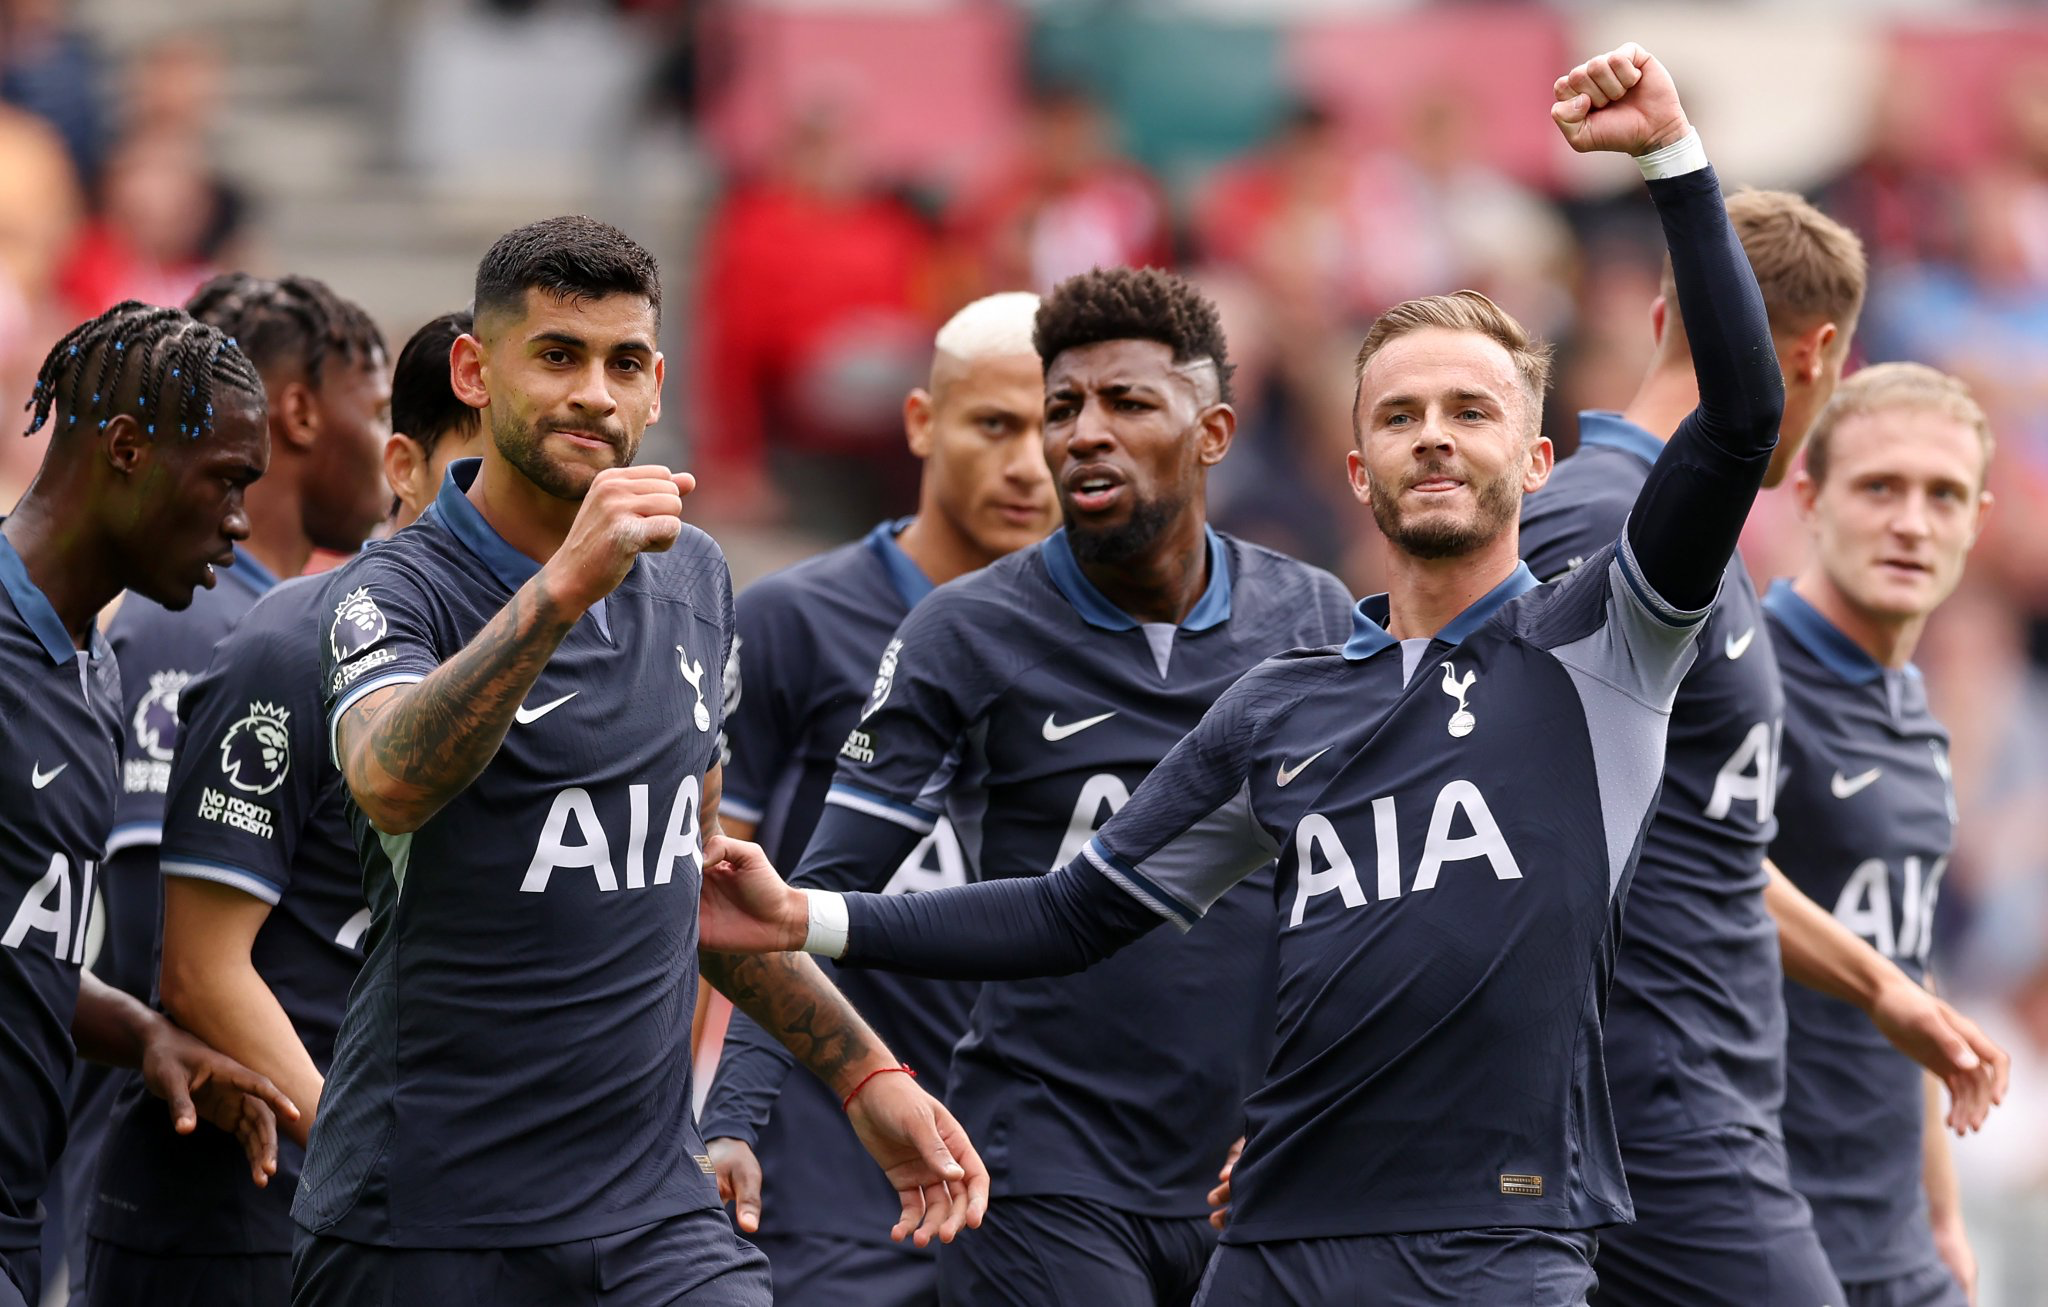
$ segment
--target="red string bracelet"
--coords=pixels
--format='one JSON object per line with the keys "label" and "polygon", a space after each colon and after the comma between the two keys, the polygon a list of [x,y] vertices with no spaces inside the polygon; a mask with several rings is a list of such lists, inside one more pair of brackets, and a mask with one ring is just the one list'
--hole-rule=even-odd
{"label": "red string bracelet", "polygon": [[916,1071],[906,1064],[880,1068],[868,1074],[842,1100],[842,1113],[848,1112],[853,1099],[876,1077],[880,1075],[899,1072],[916,1078]]}

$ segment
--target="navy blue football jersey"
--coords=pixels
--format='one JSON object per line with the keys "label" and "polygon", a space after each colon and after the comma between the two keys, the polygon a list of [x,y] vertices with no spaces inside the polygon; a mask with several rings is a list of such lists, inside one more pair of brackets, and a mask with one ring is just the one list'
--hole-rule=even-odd
{"label": "navy blue football jersey", "polygon": [[[720,812],[755,824],[755,838],[779,865],[795,866],[817,822],[841,744],[858,720],[883,650],[902,618],[934,588],[895,540],[907,521],[880,524],[867,537],[760,580],[738,596],[736,658],[745,689],[726,720],[729,747]],[[794,1060],[781,1045],[738,1014],[699,1119],[704,1138],[739,1137],[754,1147],[763,1169],[762,1229],[782,1234],[815,1233],[884,1243],[900,1209],[896,1194],[857,1140],[833,1091],[808,1073],[791,1074]],[[953,1046],[964,1032],[975,986],[843,967],[834,982],[902,1060],[919,1069],[929,1090],[943,1099]],[[965,882],[965,864],[949,823],[941,820],[896,870],[885,892],[911,892]]]}
{"label": "navy blue football jersey", "polygon": [[[181,690],[182,745],[173,764],[159,855],[163,876],[218,882],[272,907],[251,946],[252,962],[281,1005],[317,1068],[328,1068],[349,985],[359,970],[369,917],[340,777],[327,757],[320,677],[325,577],[307,577],[283,583],[257,603],[214,651],[207,668]],[[204,1123],[189,1137],[164,1129],[164,1107],[133,1084],[122,1095],[103,1156],[92,1217],[93,1236],[135,1251],[163,1254],[288,1254],[292,1244],[291,1206],[303,1150],[281,1135],[277,1171],[265,1189],[250,1185],[243,1151],[232,1137]]]}
{"label": "navy blue football jersey", "polygon": [[[729,572],[715,542],[688,525],[669,551],[639,555],[619,587],[578,621],[553,653],[488,766],[410,836],[380,833],[348,802],[371,918],[364,968],[351,992],[292,1213],[301,1228],[358,1242],[407,1247],[521,1247],[599,1237],[719,1204],[690,1108],[689,1029],[695,996],[702,778],[717,762],[733,616]],[[418,682],[466,646],[539,568],[497,535],[465,496],[479,464],[455,463],[434,506],[419,522],[336,572],[326,590],[321,671],[328,727],[360,697],[380,687]]]}
{"label": "navy blue football jersey", "polygon": [[1278,1043],[1265,1083],[1248,1103],[1249,1139],[1234,1175],[1229,1243],[1502,1226],[1583,1230],[1632,1218],[1605,1085],[1600,1017],[1613,963],[1621,896],[1657,794],[1666,718],[1705,612],[1678,612],[1655,596],[1625,547],[1608,546],[1558,584],[1542,587],[1524,565],[1432,638],[1397,641],[1386,632],[1384,598],[1361,604],[1345,645],[1268,661],[1231,689],[1084,853],[1100,872],[1179,927],[1192,925],[1253,867],[1277,857],[1280,874],[1264,913],[1279,939]]}
{"label": "navy blue football jersey", "polygon": [[209,663],[214,647],[278,580],[245,549],[237,546],[232,566],[219,571],[216,586],[195,591],[190,606],[174,612],[132,591],[126,594],[107,627],[107,638],[124,670],[123,751],[120,803],[107,851],[110,858],[131,847],[152,847],[160,841],[166,792],[180,732],[182,691]]}
{"label": "navy blue football jersey", "polygon": [[[1209,585],[1183,623],[1140,625],[1088,582],[1062,532],[941,588],[915,609],[886,647],[862,718],[845,739],[825,814],[794,880],[833,887],[875,889],[875,869],[949,817],[974,878],[1039,877],[1070,860],[1235,679],[1273,653],[1342,638],[1350,599],[1334,576],[1214,531],[1208,534]],[[947,1100],[991,1169],[992,1194],[1086,1197],[1147,1216],[1200,1215],[1219,1164],[1241,1131],[1243,1098],[1262,1074],[1272,1029],[1273,932],[1258,888],[1226,900],[1190,940],[1149,939],[1082,975],[983,985],[951,1066]]]}
{"label": "navy blue football jersey", "polygon": [[[1755,588],[1739,555],[1730,561],[1719,602],[1700,634],[1699,656],[1678,690],[1668,733],[1663,789],[1631,886],[1605,1026],[1609,1086],[1621,1138],[1647,1140],[1724,1125],[1740,1125],[1776,1134],[1783,1095],[1785,1021],[1776,926],[1763,905],[1765,849],[1776,830],[1774,811],[1784,696]],[[1523,506],[1521,552],[1538,579],[1563,576],[1616,538],[1664,443],[1613,412],[1580,414],[1581,446]]]}
{"label": "navy blue football jersey", "polygon": [[0,1250],[36,1248],[42,1220],[40,1199],[65,1139],[68,1088],[75,1052],[71,1034],[95,880],[115,808],[120,766],[121,687],[112,650],[95,630],[89,654],[78,651],[47,597],[36,587],[12,544],[0,535],[0,763],[0,992],[0,1177]]}
{"label": "navy blue football jersey", "polygon": [[[1765,598],[1786,691],[1785,767],[1779,830],[1769,850],[1775,863],[1804,892],[1917,981],[1926,978],[1938,893],[1953,844],[1956,814],[1944,728],[1930,714],[1917,668],[1885,669],[1781,580]],[[1884,1279],[1934,1259],[1922,1174],[1925,1072],[1886,1041],[1861,1010],[1790,982],[1784,990],[1790,1019],[1784,1128],[1795,1183],[1813,1207],[1815,1223],[1837,1273],[1846,1282]]]}

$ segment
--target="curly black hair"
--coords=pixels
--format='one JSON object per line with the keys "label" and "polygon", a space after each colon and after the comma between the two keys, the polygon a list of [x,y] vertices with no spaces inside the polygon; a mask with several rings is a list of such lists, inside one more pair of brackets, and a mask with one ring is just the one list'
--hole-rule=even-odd
{"label": "curly black hair", "polygon": [[193,439],[212,431],[216,386],[243,392],[262,409],[267,399],[260,375],[230,336],[178,309],[128,300],[79,325],[55,344],[43,361],[26,406],[32,418],[26,434],[33,434],[56,419],[52,434],[61,438],[79,427],[81,417],[92,430],[104,429],[113,418],[124,414],[143,424],[147,435],[169,434],[173,422],[178,433]]}
{"label": "curly black hair", "polygon": [[232,338],[261,372],[288,361],[302,369],[308,385],[319,387],[324,366],[330,356],[339,356],[360,367],[386,354],[385,339],[366,311],[315,278],[297,276],[269,279],[231,271],[210,279],[187,300],[186,309],[197,320],[216,327]]}
{"label": "curly black hair", "polygon": [[616,227],[586,216],[562,216],[536,222],[500,236],[487,253],[477,269],[473,306],[476,315],[523,311],[528,288],[572,299],[597,299],[620,293],[646,297],[659,324],[661,305],[659,265],[651,253]]}
{"label": "curly black hair", "polygon": [[1063,280],[1042,303],[1035,318],[1034,343],[1043,364],[1049,369],[1054,359],[1067,350],[1112,340],[1143,339],[1169,346],[1175,363],[1214,362],[1221,401],[1232,402],[1231,377],[1235,368],[1228,360],[1221,320],[1214,305],[1185,279],[1173,273],[1153,268],[1099,268]]}

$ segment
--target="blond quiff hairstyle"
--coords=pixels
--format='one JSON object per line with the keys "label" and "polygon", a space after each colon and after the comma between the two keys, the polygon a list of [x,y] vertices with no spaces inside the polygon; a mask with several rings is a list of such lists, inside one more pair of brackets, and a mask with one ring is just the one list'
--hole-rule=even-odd
{"label": "blond quiff hairstyle", "polygon": [[1359,347],[1354,363],[1354,433],[1363,375],[1372,358],[1390,342],[1417,331],[1434,328],[1478,333],[1500,345],[1509,355],[1529,402],[1532,435],[1540,428],[1542,404],[1550,378],[1552,347],[1532,334],[1485,295],[1470,289],[1410,300],[1390,308],[1376,318]]}

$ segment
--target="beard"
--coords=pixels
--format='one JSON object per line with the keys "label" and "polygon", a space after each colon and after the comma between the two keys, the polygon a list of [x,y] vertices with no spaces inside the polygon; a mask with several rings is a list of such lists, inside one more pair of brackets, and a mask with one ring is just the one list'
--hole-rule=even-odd
{"label": "beard", "polygon": [[[1508,470],[1489,480],[1467,482],[1475,497],[1475,510],[1471,518],[1462,521],[1437,513],[1410,523],[1404,516],[1397,494],[1386,490],[1376,478],[1369,483],[1370,507],[1378,527],[1393,546],[1414,557],[1430,560],[1461,556],[1492,540],[1518,518],[1521,495],[1514,470]],[[1449,472],[1448,465],[1430,464],[1417,473],[1418,480]]]}
{"label": "beard", "polygon": [[1188,498],[1182,497],[1139,501],[1126,521],[1119,526],[1097,529],[1078,528],[1072,514],[1062,506],[1062,515],[1076,559],[1084,564],[1120,565],[1145,555],[1188,505]]}
{"label": "beard", "polygon": [[[544,436],[531,424],[492,409],[490,413],[492,439],[500,454],[527,479],[551,497],[578,503],[586,496],[594,473],[586,464],[553,461],[544,449]],[[596,425],[556,425],[550,429],[572,431],[613,442],[613,450],[618,456],[613,466],[627,466],[637,451],[637,441],[630,441],[623,432]]]}

